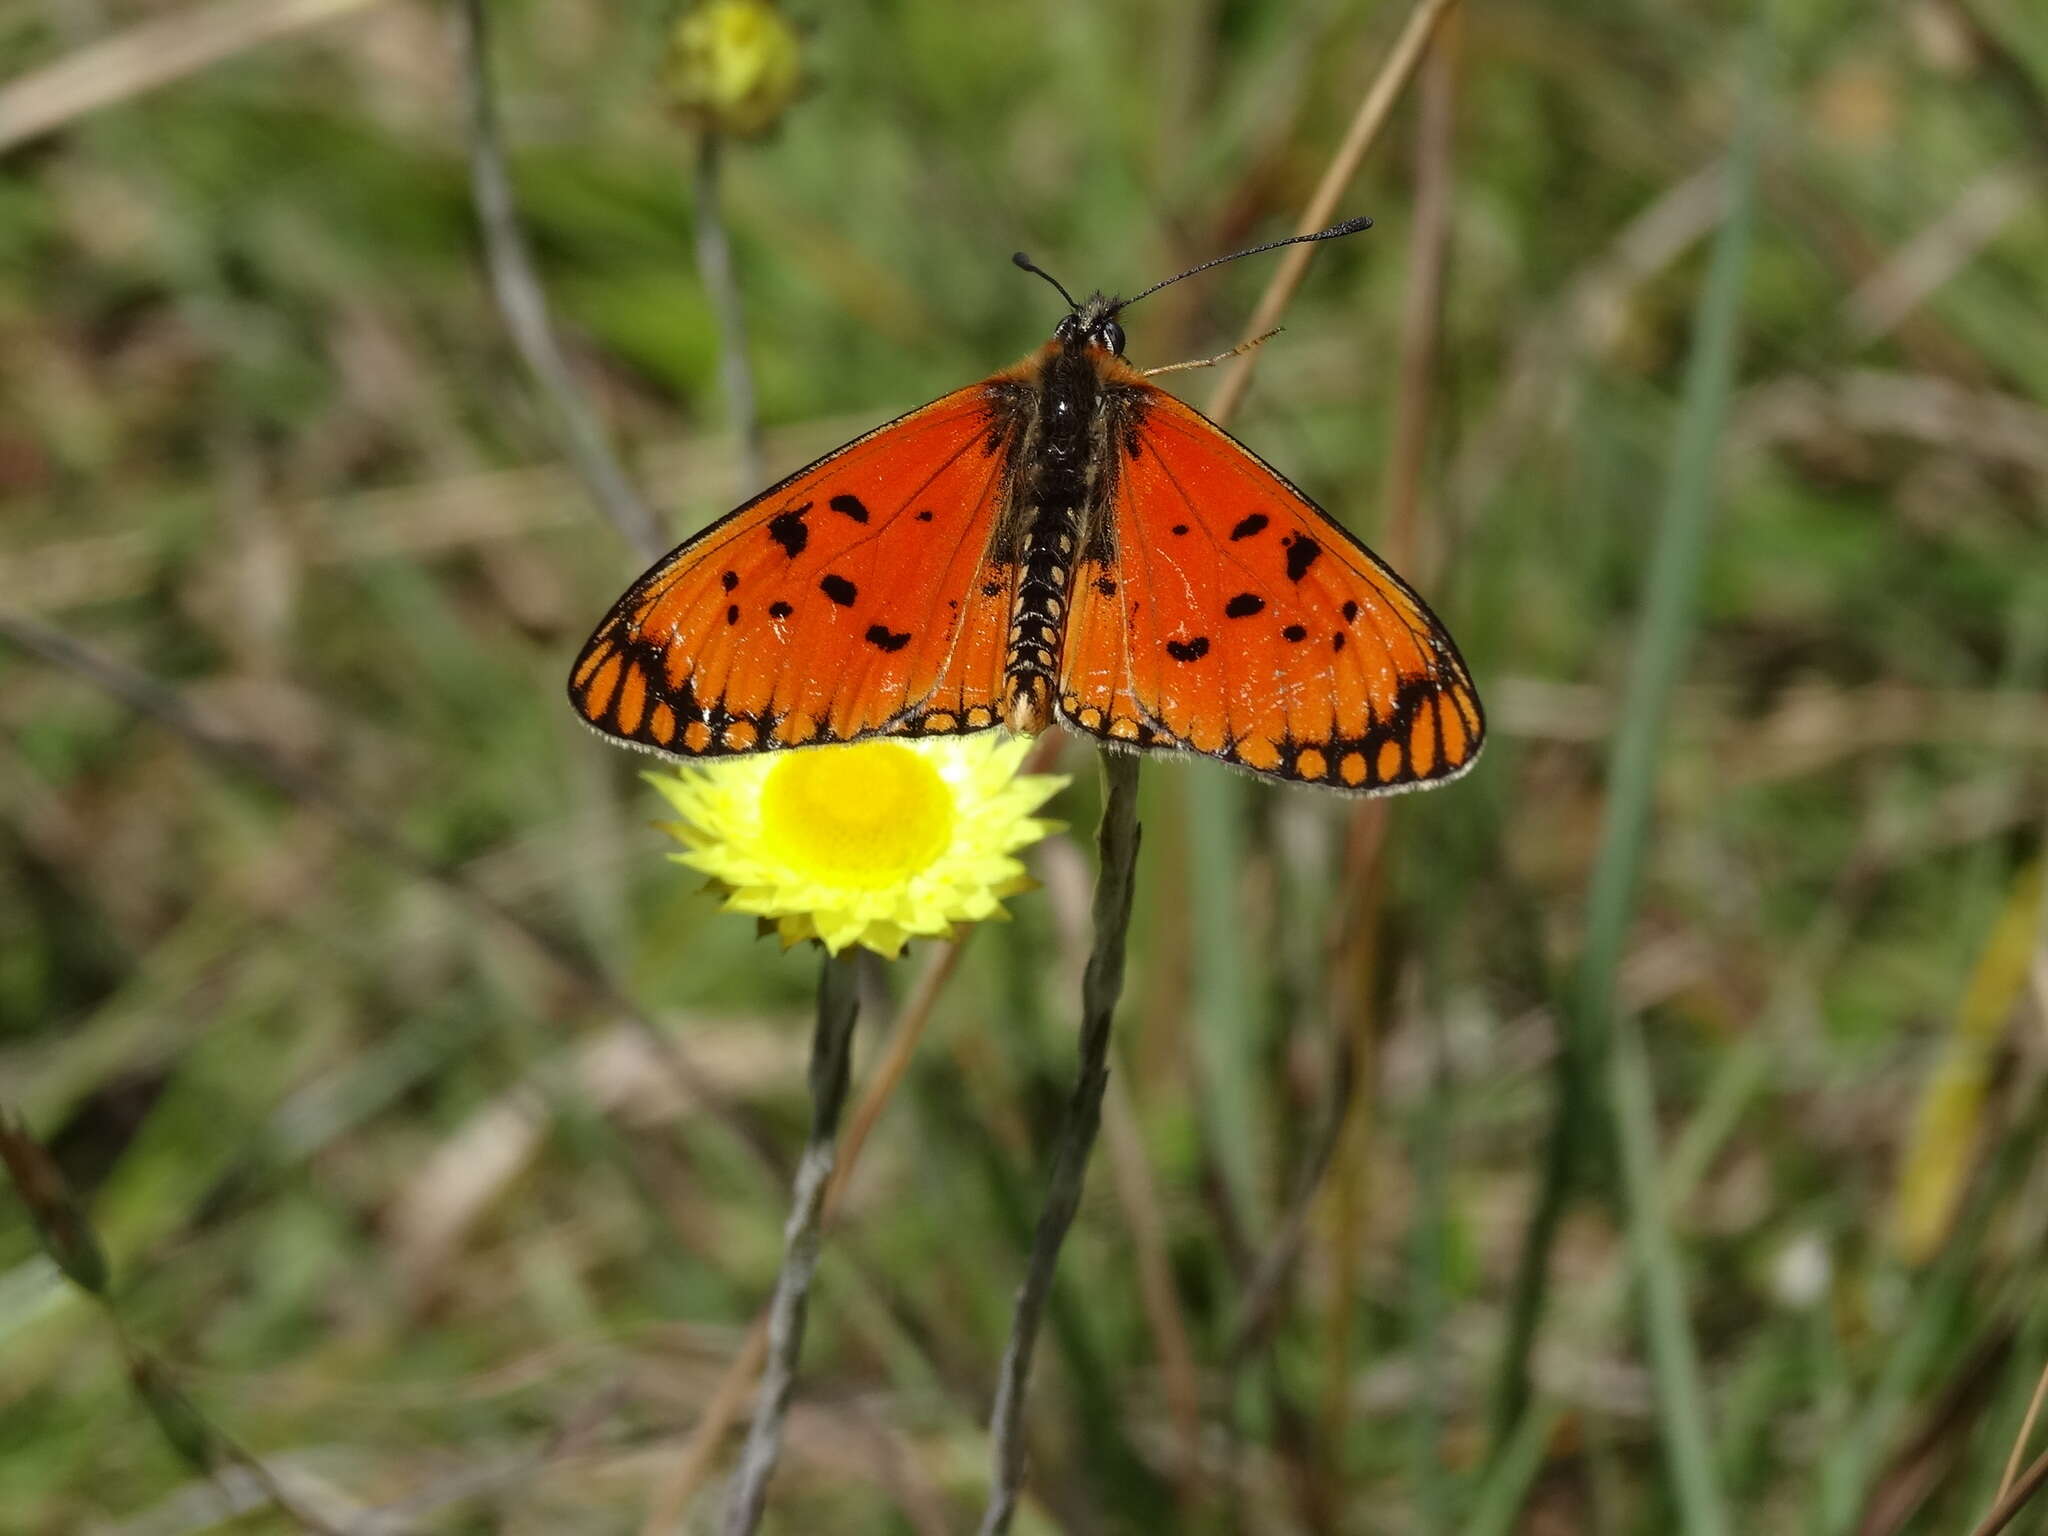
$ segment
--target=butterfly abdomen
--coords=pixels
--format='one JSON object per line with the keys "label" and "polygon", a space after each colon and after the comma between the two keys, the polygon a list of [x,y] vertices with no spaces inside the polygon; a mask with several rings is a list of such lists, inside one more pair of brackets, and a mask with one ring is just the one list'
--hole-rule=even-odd
{"label": "butterfly abdomen", "polygon": [[1021,548],[1020,573],[1014,595],[1004,678],[1003,722],[1014,732],[1036,734],[1052,723],[1053,682],[1057,673],[1075,540],[1072,516],[1044,520],[1054,525],[1033,527]]}

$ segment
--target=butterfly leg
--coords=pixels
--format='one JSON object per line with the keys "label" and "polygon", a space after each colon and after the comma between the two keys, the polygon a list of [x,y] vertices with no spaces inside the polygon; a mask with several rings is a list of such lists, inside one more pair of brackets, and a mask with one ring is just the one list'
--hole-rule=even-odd
{"label": "butterfly leg", "polygon": [[1241,343],[1229,350],[1205,359],[1194,360],[1143,370],[1143,376],[1147,377],[1213,366],[1248,352],[1279,334],[1283,328],[1277,327],[1263,334]]}

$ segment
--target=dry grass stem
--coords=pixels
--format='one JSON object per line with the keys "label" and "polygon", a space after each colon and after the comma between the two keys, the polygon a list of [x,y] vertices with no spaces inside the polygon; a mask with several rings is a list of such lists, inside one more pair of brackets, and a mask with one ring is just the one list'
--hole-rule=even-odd
{"label": "dry grass stem", "polygon": [[2010,222],[2035,203],[2038,174],[2026,164],[2012,163],[1995,168],[1971,181],[1941,215],[1901,246],[1885,264],[1865,277],[1844,301],[1843,314],[1849,333],[1858,343],[1869,344],[1889,333],[1990,244]]}
{"label": "dry grass stem", "polygon": [[2038,1378],[2020,1427],[2010,1451],[1997,1491],[1997,1496],[2001,1501],[2010,1493],[2019,1475],[2025,1450],[2030,1441],[2045,1398],[2048,1398],[2048,1365],[2044,1365],[2042,1372]]}
{"label": "dry grass stem", "polygon": [[1999,1498],[1993,1509],[1973,1531],[1971,1536],[1995,1536],[2007,1529],[2048,1482],[2048,1452],[2043,1452]]}
{"label": "dry grass stem", "polygon": [[[1351,1325],[1367,1225],[1379,1029],[1376,1018],[1382,952],[1377,931],[1385,902],[1390,803],[1374,798],[1356,806],[1347,835],[1346,899],[1339,905],[1332,1020],[1347,1038],[1353,1085],[1335,1140],[1330,1231],[1335,1276],[1326,1299],[1330,1373],[1322,1400],[1322,1444],[1329,1449],[1343,1444],[1348,1430]],[[1415,161],[1415,196],[1409,261],[1410,285],[1401,331],[1396,408],[1385,490],[1381,551],[1392,566],[1427,591],[1433,577],[1420,549],[1423,487],[1433,426],[1442,315],[1451,229],[1459,21],[1453,13],[1437,37],[1421,70]]]}
{"label": "dry grass stem", "polygon": [[90,114],[175,81],[275,39],[328,23],[379,4],[382,0],[222,0],[210,5],[180,7],[80,48],[39,69],[0,85],[0,153]]}
{"label": "dry grass stem", "polygon": [[[1391,52],[1364,95],[1345,136],[1304,211],[1297,228],[1304,235],[1329,225],[1336,216],[1338,205],[1424,53],[1429,37],[1457,0],[1419,0]],[[1304,243],[1283,254],[1246,330],[1248,339],[1274,329],[1303,279],[1316,246]],[[1258,355],[1255,350],[1236,358],[1211,401],[1208,414],[1221,424],[1234,415],[1248,389]]]}

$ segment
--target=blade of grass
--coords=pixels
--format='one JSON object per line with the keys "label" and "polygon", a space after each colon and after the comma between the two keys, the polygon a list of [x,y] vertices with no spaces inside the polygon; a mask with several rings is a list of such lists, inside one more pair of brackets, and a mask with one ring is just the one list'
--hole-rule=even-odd
{"label": "blade of grass", "polygon": [[1544,1402],[1523,1415],[1481,1483],[1470,1515],[1462,1528],[1463,1536],[1506,1536],[1514,1529],[1524,1503],[1543,1466],[1546,1451],[1563,1413],[1561,1406]]}
{"label": "blade of grass", "polygon": [[1208,772],[1188,776],[1186,790],[1193,929],[1193,1039],[1204,1111],[1204,1133],[1239,1232],[1263,1231],[1261,1213],[1267,1185],[1264,1150],[1269,1144],[1257,1094],[1264,1043],[1251,1023],[1263,1017],[1254,994],[1254,980],[1247,953],[1241,876],[1246,860],[1245,785],[1236,775]]}
{"label": "blade of grass", "polygon": [[1603,829],[1588,899],[1587,934],[1568,1046],[1583,1069],[1604,1058],[1630,1245],[1640,1279],[1645,1326],[1666,1451],[1683,1526],[1697,1536],[1719,1536],[1730,1528],[1716,1470],[1679,1254],[1663,1221],[1654,1098],[1646,1049],[1633,1013],[1616,1009],[1616,981],[1646,857],[1663,726],[1688,647],[1704,565],[1719,443],[1734,380],[1738,328],[1752,229],[1757,113],[1769,35],[1759,25],[1753,44],[1750,82],[1730,171],[1731,192],[1698,307],[1670,479],[1659,523],[1621,722],[1613,744]]}

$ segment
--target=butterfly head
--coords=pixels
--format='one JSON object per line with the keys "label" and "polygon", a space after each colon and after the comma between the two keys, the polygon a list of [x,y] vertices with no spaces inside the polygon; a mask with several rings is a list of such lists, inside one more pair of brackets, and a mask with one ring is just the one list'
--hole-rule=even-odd
{"label": "butterfly head", "polygon": [[1079,352],[1091,347],[1099,347],[1118,357],[1124,354],[1125,336],[1115,317],[1128,301],[1107,296],[1097,291],[1084,303],[1075,300],[1058,280],[1038,266],[1022,251],[1011,257],[1015,265],[1042,278],[1052,286],[1069,305],[1070,311],[1055,328],[1053,341],[1069,352]]}
{"label": "butterfly head", "polygon": [[1015,252],[1011,260],[1018,268],[1044,278],[1068,304],[1071,312],[1061,319],[1052,339],[1068,352],[1080,352],[1096,346],[1119,358],[1124,354],[1125,336],[1116,316],[1121,310],[1166,286],[1215,266],[1247,256],[1295,244],[1338,238],[1370,227],[1372,220],[1360,216],[1326,229],[1273,241],[1209,260],[1155,284],[1129,299],[1110,297],[1097,291],[1084,303],[1075,300],[1059,281],[1034,263],[1025,252]]}
{"label": "butterfly head", "polygon": [[1115,317],[1122,302],[1097,292],[1061,320],[1055,330],[1053,339],[1069,350],[1082,350],[1091,346],[1100,347],[1119,357],[1123,356],[1126,342],[1124,331]]}

